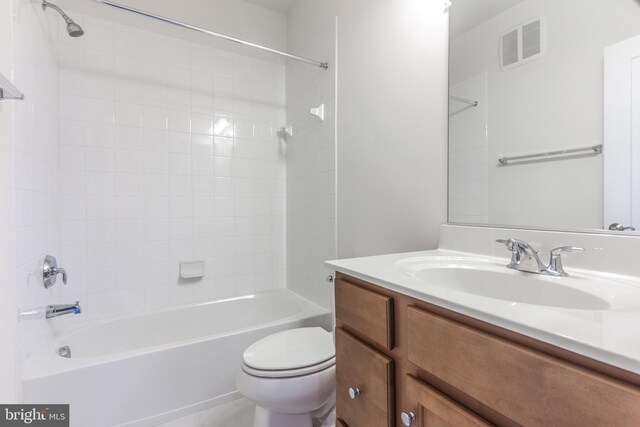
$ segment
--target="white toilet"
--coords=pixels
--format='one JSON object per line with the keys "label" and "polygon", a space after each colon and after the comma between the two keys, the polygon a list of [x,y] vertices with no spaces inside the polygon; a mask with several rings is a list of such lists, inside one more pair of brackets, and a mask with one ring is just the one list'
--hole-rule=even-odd
{"label": "white toilet", "polygon": [[335,351],[332,333],[318,327],[287,330],[271,335],[256,342],[244,352],[241,367],[238,371],[235,384],[240,393],[256,404],[254,427],[312,427],[312,425],[327,427],[335,426]]}

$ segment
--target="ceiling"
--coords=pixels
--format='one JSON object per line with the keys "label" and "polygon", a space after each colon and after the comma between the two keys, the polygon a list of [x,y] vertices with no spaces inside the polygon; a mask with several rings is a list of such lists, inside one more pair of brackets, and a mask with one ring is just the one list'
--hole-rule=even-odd
{"label": "ceiling", "polygon": [[[455,38],[474,27],[523,1],[524,0],[452,0],[453,3],[450,14],[450,38]],[[270,0],[262,0],[266,2]]]}
{"label": "ceiling", "polygon": [[251,3],[283,14],[287,14],[292,5],[295,0],[245,0]]}

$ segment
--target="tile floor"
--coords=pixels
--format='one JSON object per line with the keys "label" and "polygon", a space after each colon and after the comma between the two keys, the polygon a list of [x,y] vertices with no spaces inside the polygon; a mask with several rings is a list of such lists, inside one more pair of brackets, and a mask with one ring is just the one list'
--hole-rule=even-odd
{"label": "tile floor", "polygon": [[242,398],[237,400],[194,414],[181,418],[158,427],[252,427],[253,423],[255,406],[246,399]]}

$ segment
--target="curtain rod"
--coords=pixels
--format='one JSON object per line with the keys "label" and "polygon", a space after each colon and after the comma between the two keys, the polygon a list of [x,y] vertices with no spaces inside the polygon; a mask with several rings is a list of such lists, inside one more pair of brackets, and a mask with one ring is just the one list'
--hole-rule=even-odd
{"label": "curtain rod", "polygon": [[141,10],[133,8],[106,0],[93,0],[93,1],[122,10],[127,11],[150,18],[181,27],[206,34],[218,38],[265,51],[305,63],[319,67],[323,69],[328,69],[328,63],[313,60],[298,56],[243,40],[223,34],[208,30],[168,18],[157,15]]}

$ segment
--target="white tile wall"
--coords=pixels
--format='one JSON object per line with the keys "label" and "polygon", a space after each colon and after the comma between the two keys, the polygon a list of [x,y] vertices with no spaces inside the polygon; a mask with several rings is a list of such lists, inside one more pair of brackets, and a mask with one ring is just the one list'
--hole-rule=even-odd
{"label": "white tile wall", "polygon": [[[16,247],[15,265],[17,296],[17,312],[39,310],[56,299],[56,292],[44,289],[37,276],[46,253],[59,253],[59,236],[58,223],[59,213],[57,163],[58,156],[57,89],[57,67],[55,53],[55,25],[61,23],[43,12],[39,4],[25,0],[13,0],[14,80],[16,85],[25,95],[25,101],[12,101],[13,115],[13,129],[12,152],[13,160],[12,181],[14,208]],[[32,365],[36,355],[49,345],[51,335],[48,324],[39,319],[31,320],[20,318],[17,324],[16,339],[16,378],[18,382]],[[16,395],[20,395],[19,382],[16,386]]]}
{"label": "white tile wall", "polygon": [[[70,283],[64,290],[69,299],[80,299],[87,317],[97,317],[260,291],[285,286],[285,197],[286,159],[277,131],[285,122],[285,66],[267,62],[73,13],[75,19],[85,28],[85,38],[59,37],[60,143],[60,262],[69,270]],[[202,281],[179,281],[179,261],[206,260],[206,275]]]}
{"label": "white tile wall", "polygon": [[488,134],[487,99],[487,74],[483,74],[453,84],[450,91],[451,95],[470,100],[475,100],[479,102],[478,107],[471,107],[459,102],[450,100],[449,147],[449,222],[486,224],[488,219],[487,202],[487,156]]}
{"label": "white tile wall", "polygon": [[[13,142],[12,138],[13,108],[11,102],[1,102],[0,107],[0,128],[2,132],[0,136],[0,235],[4,238],[0,239],[0,271],[3,271],[3,279],[0,285],[0,325],[2,325],[2,340],[0,346],[0,401],[10,404],[16,402],[16,343],[17,320],[15,312],[17,302],[15,280],[15,267],[14,208],[12,183],[13,169],[12,154]],[[0,49],[4,54],[0,56],[0,72],[10,79],[13,74],[12,35],[13,6],[12,2],[5,2],[0,5]]]}
{"label": "white tile wall", "polygon": [[[287,148],[287,282],[290,289],[327,308],[331,308],[332,286],[326,282],[326,277],[333,273],[324,267],[324,261],[336,258],[336,149],[335,126],[335,68],[326,71],[312,68],[305,64],[291,63],[287,67],[287,117],[293,128],[294,136],[288,139]],[[335,65],[335,31],[333,23],[299,53],[308,57],[327,58]],[[325,121],[321,122],[309,113],[310,108],[318,106],[325,103]]]}

